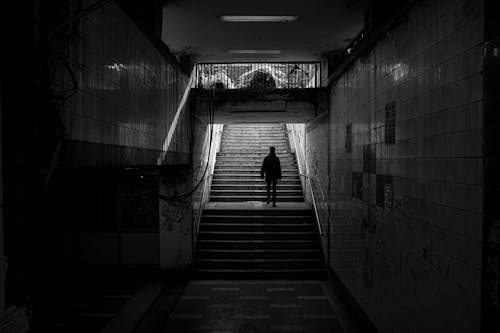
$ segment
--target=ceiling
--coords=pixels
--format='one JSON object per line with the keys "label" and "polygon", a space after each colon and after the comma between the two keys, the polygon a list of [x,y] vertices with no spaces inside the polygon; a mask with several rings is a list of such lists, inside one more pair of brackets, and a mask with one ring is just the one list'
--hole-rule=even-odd
{"label": "ceiling", "polygon": [[[162,37],[165,42],[176,55],[194,54],[198,62],[275,61],[318,61],[323,53],[345,49],[351,40],[361,31],[363,24],[362,0],[311,0],[305,1],[285,0],[172,0],[165,5],[163,12],[163,26]],[[222,15],[298,15],[297,21],[283,23],[271,22],[256,22],[246,23],[222,22],[218,17]],[[226,51],[233,49],[282,50],[280,54],[231,54]]]}

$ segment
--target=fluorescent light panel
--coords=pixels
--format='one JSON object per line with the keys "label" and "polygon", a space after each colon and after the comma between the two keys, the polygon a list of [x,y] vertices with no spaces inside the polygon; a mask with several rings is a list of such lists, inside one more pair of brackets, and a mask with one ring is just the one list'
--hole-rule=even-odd
{"label": "fluorescent light panel", "polygon": [[220,17],[221,21],[230,22],[291,22],[297,20],[298,16],[282,15],[224,15]]}
{"label": "fluorescent light panel", "polygon": [[282,50],[274,50],[254,49],[234,49],[232,50],[227,50],[227,53],[234,54],[279,54],[283,52]]}

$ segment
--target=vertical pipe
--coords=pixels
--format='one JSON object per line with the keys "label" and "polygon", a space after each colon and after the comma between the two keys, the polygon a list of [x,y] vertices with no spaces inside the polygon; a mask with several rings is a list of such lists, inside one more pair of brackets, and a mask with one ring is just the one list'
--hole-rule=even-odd
{"label": "vertical pipe", "polygon": [[3,134],[2,127],[2,84],[0,81],[0,316],[2,316],[4,312],[5,302],[5,289],[6,259],[4,256],[4,241],[3,218],[3,160],[2,149],[3,143],[2,138]]}

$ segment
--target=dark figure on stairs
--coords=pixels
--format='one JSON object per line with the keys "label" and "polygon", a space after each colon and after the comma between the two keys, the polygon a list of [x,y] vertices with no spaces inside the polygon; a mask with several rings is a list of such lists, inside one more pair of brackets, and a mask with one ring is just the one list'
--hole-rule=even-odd
{"label": "dark figure on stairs", "polygon": [[276,192],[277,180],[281,178],[281,169],[280,162],[279,158],[275,155],[275,147],[270,147],[270,152],[264,159],[261,169],[261,178],[264,179],[264,173],[266,177],[267,187],[267,205],[270,201],[270,195],[271,183],[273,187],[273,207],[276,207]]}

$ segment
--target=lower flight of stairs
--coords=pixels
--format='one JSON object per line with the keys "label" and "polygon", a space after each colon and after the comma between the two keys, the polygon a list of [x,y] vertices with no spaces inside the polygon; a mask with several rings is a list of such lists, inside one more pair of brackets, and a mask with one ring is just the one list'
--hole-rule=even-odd
{"label": "lower flight of stairs", "polygon": [[264,209],[260,210],[248,209],[204,209],[198,240],[195,265],[198,278],[234,279],[320,279],[325,277],[325,273],[322,255],[317,233],[315,227],[311,209],[304,206],[304,209]]}
{"label": "lower flight of stairs", "polygon": [[[206,279],[322,279],[326,277],[321,247],[311,207],[305,203],[303,195],[295,157],[290,151],[285,124],[259,124],[245,125],[231,124],[225,126],[221,143],[221,150],[217,156],[210,197],[210,204],[204,208],[198,236],[195,260],[195,277]],[[277,209],[266,203],[266,184],[260,177],[260,168],[263,158],[269,153],[269,146],[274,146],[282,168],[282,178],[277,185]],[[254,205],[244,205],[252,201]]]}

